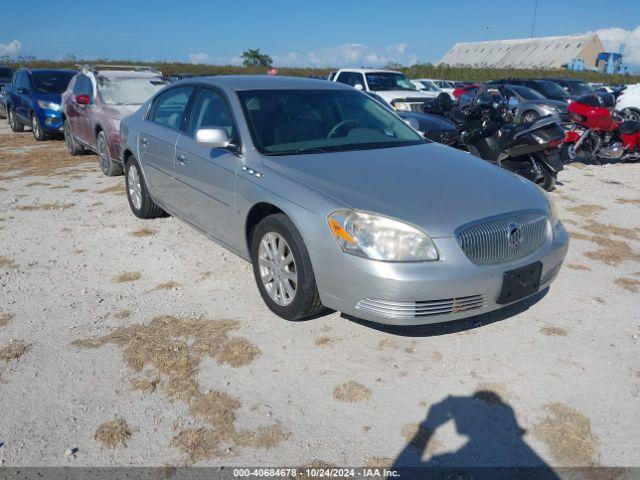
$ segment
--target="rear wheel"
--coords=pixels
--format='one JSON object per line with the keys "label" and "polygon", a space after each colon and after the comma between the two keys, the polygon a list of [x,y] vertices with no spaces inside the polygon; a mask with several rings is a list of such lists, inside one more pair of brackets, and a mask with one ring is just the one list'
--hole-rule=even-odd
{"label": "rear wheel", "polygon": [[542,172],[544,176],[535,183],[539,186],[546,191],[552,191],[555,187],[557,178],[557,174],[553,172],[544,166],[539,165]]}
{"label": "rear wheel", "polygon": [[125,166],[126,175],[125,176],[125,181],[127,197],[132,212],[139,218],[148,219],[160,217],[164,214],[163,210],[155,204],[150,195],[136,160],[132,155],[127,160]]}
{"label": "rear wheel", "polygon": [[31,122],[32,132],[35,140],[39,141],[43,141],[48,139],[48,134],[45,133],[39,120],[36,114],[32,114],[31,118]]}
{"label": "rear wheel", "polygon": [[299,232],[291,220],[285,214],[275,214],[267,217],[258,224],[251,237],[251,257],[253,264],[254,276],[261,295],[268,308],[277,315],[288,320],[302,320],[316,316],[326,310],[320,300],[313,270],[307,249]]}
{"label": "rear wheel", "polygon": [[84,148],[77,142],[71,131],[71,128],[68,120],[64,120],[63,129],[65,144],[70,155],[74,156],[82,154],[84,152]]}
{"label": "rear wheel", "polygon": [[539,118],[539,114],[533,110],[529,110],[529,111],[524,112],[522,116],[522,122],[529,123],[531,123],[535,121]]}
{"label": "rear wheel", "polygon": [[8,119],[10,127],[13,132],[23,132],[24,130],[24,125],[21,124],[17,119],[13,111],[13,109],[9,109],[8,114]]}
{"label": "rear wheel", "polygon": [[625,120],[640,121],[640,110],[639,110],[632,108],[625,108],[620,112],[621,114],[625,119]]}
{"label": "rear wheel", "polygon": [[106,134],[102,130],[98,132],[96,140],[97,149],[101,171],[107,176],[114,176],[121,175],[123,172],[122,166],[114,162],[110,157]]}

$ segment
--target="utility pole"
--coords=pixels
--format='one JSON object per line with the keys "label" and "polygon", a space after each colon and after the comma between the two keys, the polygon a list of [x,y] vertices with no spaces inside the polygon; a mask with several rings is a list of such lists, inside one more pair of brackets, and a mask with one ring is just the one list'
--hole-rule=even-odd
{"label": "utility pole", "polygon": [[485,41],[489,40],[488,39],[488,34],[489,30],[491,27],[491,25],[486,25],[485,28]]}
{"label": "utility pole", "polygon": [[534,8],[532,24],[531,28],[531,32],[530,37],[532,38],[534,37],[535,25],[537,13],[538,4],[538,0],[534,0]]}

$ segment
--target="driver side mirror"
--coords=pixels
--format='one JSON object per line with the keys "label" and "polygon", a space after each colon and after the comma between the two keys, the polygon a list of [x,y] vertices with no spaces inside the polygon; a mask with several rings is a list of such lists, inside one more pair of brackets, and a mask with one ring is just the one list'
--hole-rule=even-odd
{"label": "driver side mirror", "polygon": [[231,140],[223,128],[201,128],[196,131],[196,142],[201,145],[213,148],[226,148],[232,145]]}
{"label": "driver side mirror", "polygon": [[417,131],[419,131],[420,125],[418,121],[414,118],[411,117],[411,118],[404,119],[404,123],[411,127],[412,128]]}
{"label": "driver side mirror", "polygon": [[363,91],[364,89],[363,85],[359,84],[356,84],[355,86],[354,84],[354,88],[359,91]]}
{"label": "driver side mirror", "polygon": [[517,108],[520,102],[519,101],[516,97],[510,97],[508,101],[508,104],[509,108],[513,110],[513,109]]}

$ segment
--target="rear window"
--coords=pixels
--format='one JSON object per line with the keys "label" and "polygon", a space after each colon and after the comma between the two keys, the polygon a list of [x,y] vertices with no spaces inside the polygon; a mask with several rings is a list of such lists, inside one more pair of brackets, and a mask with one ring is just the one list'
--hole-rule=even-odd
{"label": "rear window", "polygon": [[104,103],[116,105],[140,105],[144,103],[158,91],[168,84],[160,78],[115,78],[99,77],[97,81],[98,90]]}

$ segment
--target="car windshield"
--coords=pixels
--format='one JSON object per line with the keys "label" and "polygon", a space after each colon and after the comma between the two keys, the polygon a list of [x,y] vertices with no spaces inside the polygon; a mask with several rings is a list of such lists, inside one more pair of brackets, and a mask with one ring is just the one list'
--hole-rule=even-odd
{"label": "car windshield", "polygon": [[418,90],[407,78],[404,74],[389,72],[370,72],[366,74],[366,79],[370,90],[374,91],[395,90]]}
{"label": "car windshield", "polygon": [[583,95],[593,93],[594,89],[585,82],[575,81],[571,81],[573,82],[569,82],[569,87],[572,94],[579,95]]}
{"label": "car windshield", "polygon": [[530,100],[545,99],[543,95],[536,91],[527,87],[521,86],[510,86],[509,88],[513,91],[519,96],[526,100]]}
{"label": "car windshield", "polygon": [[107,104],[120,105],[140,105],[144,103],[153,95],[168,83],[159,77],[147,78],[116,78],[98,77],[97,84],[103,102]]}
{"label": "car windshield", "polygon": [[424,91],[431,91],[435,92],[439,91],[438,87],[434,86],[436,85],[432,83],[433,82],[422,80],[417,81],[420,83],[421,87],[420,89]]}
{"label": "car windshield", "polygon": [[537,81],[536,83],[539,87],[543,95],[548,97],[552,96],[563,98],[569,98],[569,95],[558,85],[552,82],[548,81]]}
{"label": "car windshield", "polygon": [[263,153],[269,155],[287,155],[384,148],[421,144],[425,142],[418,134],[395,115],[368,96],[356,91],[338,90],[270,90],[242,91],[238,93],[256,148]]}
{"label": "car windshield", "polygon": [[65,91],[70,81],[76,73],[72,72],[43,72],[33,71],[32,76],[33,82],[36,92],[41,93],[60,94]]}

